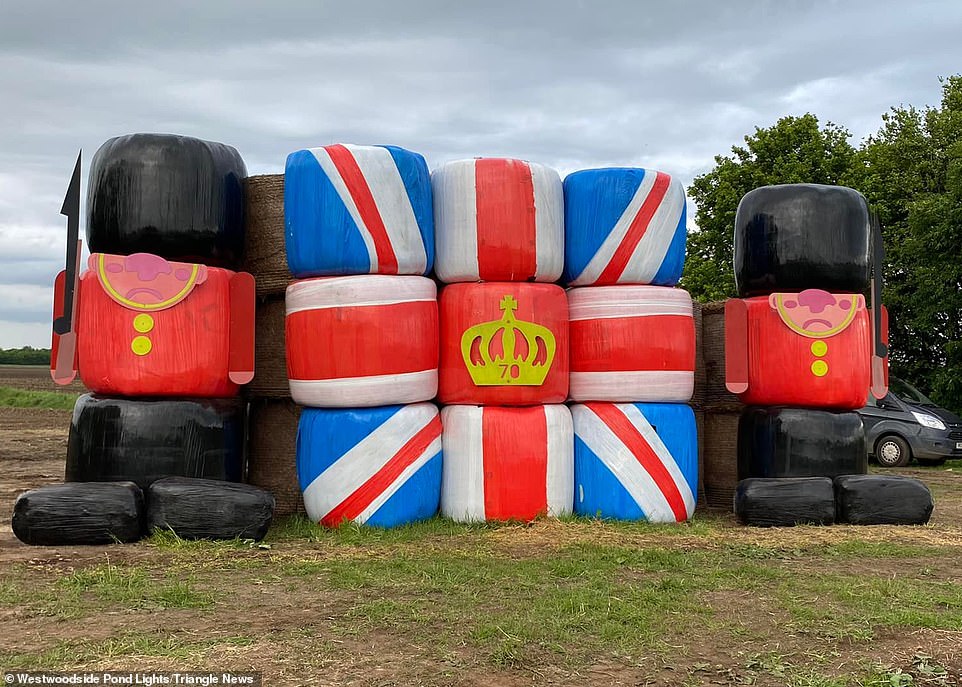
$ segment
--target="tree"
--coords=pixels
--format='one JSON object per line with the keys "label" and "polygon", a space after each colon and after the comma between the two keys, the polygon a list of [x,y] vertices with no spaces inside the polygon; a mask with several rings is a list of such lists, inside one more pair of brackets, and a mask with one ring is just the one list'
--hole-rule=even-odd
{"label": "tree", "polygon": [[685,269],[681,284],[696,300],[707,301],[724,299],[735,295],[732,248],[735,215],[738,203],[743,195],[760,186],[782,183],[816,183],[849,185],[859,172],[859,161],[856,151],[849,143],[850,132],[831,123],[820,128],[817,116],[807,114],[800,117],[784,117],[769,128],[756,128],[754,135],[745,137],[745,147],[733,146],[731,156],[716,156],[714,169],[696,178],[687,192],[697,206],[696,221],[699,229],[689,234]]}
{"label": "tree", "polygon": [[866,141],[859,154],[863,166],[857,188],[865,194],[882,222],[887,254],[883,300],[890,310],[890,363],[893,374],[907,378],[944,406],[962,410],[962,77],[956,75],[944,81],[941,107],[918,110],[912,107],[898,107],[883,116],[883,127]]}

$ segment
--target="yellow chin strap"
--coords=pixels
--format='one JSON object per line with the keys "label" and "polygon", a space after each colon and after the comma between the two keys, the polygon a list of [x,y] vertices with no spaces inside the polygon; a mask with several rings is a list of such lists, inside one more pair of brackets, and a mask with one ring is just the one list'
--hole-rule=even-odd
{"label": "yellow chin strap", "polygon": [[134,301],[123,296],[111,285],[105,267],[105,255],[101,253],[98,257],[98,275],[101,282],[114,300],[130,308],[141,310],[160,310],[172,306],[185,297],[195,285],[199,271],[199,265],[194,263],[191,267],[191,274],[182,290],[172,297],[159,303],[150,304]]}
{"label": "yellow chin strap", "polygon": [[857,296],[853,295],[851,299],[852,303],[844,321],[835,327],[823,332],[814,332],[803,328],[794,323],[784,305],[783,298],[783,294],[776,294],[776,305],[778,313],[782,321],[792,330],[808,338],[814,338],[818,339],[831,337],[845,329],[854,319],[856,315],[858,307],[858,301]]}

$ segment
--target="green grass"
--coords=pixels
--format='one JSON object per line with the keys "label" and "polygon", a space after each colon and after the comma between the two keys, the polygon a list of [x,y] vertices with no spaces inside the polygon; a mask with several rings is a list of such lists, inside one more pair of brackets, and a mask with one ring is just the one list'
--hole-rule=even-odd
{"label": "green grass", "polygon": [[74,407],[78,394],[66,392],[44,391],[33,391],[0,386],[0,407],[27,408],[39,408],[65,410],[69,410]]}

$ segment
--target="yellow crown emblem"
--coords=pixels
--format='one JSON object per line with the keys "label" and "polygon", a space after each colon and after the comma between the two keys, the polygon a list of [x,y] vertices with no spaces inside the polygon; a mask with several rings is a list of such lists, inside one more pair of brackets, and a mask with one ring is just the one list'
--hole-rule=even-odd
{"label": "yellow crown emblem", "polygon": [[556,347],[555,337],[549,329],[539,324],[515,320],[513,312],[519,305],[511,295],[505,295],[499,304],[503,314],[501,319],[478,324],[464,331],[461,340],[461,349],[464,362],[475,385],[482,386],[516,385],[539,386],[543,384],[554,359]]}

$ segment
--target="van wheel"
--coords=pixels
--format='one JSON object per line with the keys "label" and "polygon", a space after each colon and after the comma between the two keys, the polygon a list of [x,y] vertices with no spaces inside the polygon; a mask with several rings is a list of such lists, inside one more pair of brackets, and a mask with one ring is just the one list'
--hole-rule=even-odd
{"label": "van wheel", "polygon": [[888,435],[880,439],[876,445],[875,450],[876,459],[881,467],[891,468],[896,467],[902,467],[907,466],[911,458],[911,452],[909,447],[905,441],[900,437],[893,435]]}

